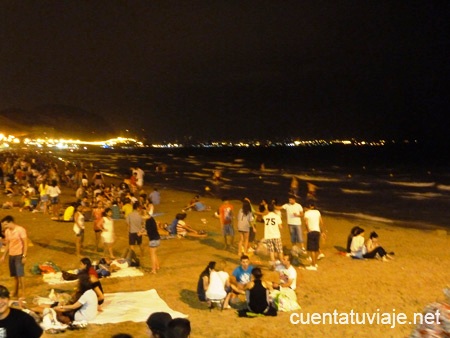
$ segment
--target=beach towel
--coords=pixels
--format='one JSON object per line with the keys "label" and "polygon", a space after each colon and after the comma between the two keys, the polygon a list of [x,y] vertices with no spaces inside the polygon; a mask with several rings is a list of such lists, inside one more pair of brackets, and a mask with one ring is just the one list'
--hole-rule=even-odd
{"label": "beach towel", "polygon": [[186,318],[187,315],[177,311],[172,310],[165,301],[161,299],[155,289],[145,291],[133,292],[107,293],[105,295],[105,300],[102,306],[102,312],[99,312],[96,318],[88,323],[93,324],[98,324],[115,323],[128,321],[137,322],[145,322],[149,316],[151,314],[155,312],[167,312],[174,318]]}
{"label": "beach towel", "polygon": [[[144,274],[142,271],[135,267],[127,267],[129,268],[124,268],[112,273],[106,278],[125,277],[134,277],[143,276]],[[72,283],[78,281],[76,280],[64,280],[62,276],[62,272],[54,272],[56,273],[51,273],[43,274],[43,281],[49,284],[55,284]]]}

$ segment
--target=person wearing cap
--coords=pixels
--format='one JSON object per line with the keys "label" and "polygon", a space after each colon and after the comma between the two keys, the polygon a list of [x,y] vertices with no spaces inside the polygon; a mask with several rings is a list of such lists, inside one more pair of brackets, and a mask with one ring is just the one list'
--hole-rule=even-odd
{"label": "person wearing cap", "polygon": [[150,338],[165,338],[166,336],[166,331],[168,323],[172,320],[172,318],[170,314],[165,312],[156,312],[151,314],[148,318],[146,322],[149,330],[150,330]]}
{"label": "person wearing cap", "polygon": [[10,295],[8,289],[4,286],[0,284],[0,337],[17,338],[36,338],[41,337],[43,330],[30,315],[21,310],[10,307]]}
{"label": "person wearing cap", "polygon": [[5,228],[5,251],[1,258],[2,263],[5,259],[7,254],[9,254],[9,262],[10,276],[15,278],[15,287],[12,296],[16,298],[19,294],[19,286],[24,297],[25,293],[25,290],[23,278],[24,274],[24,265],[26,261],[28,245],[27,244],[27,234],[25,229],[14,222],[14,218],[12,216],[8,215],[1,220],[2,227]]}

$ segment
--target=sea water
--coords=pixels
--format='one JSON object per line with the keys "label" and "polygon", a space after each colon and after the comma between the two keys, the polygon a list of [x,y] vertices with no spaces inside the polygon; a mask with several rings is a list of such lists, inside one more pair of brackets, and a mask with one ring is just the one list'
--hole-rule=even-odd
{"label": "sea water", "polygon": [[[307,182],[316,186],[317,208],[325,215],[348,218],[360,226],[379,223],[419,228],[450,227],[450,164],[443,159],[439,151],[413,145],[397,145],[381,147],[333,146],[315,147],[272,147],[250,148],[229,147],[221,148],[166,148],[160,149],[150,148],[119,150],[95,150],[71,152],[63,152],[56,154],[61,159],[79,165],[82,161],[86,167],[98,168],[105,174],[122,178],[130,178],[130,167],[140,166],[145,172],[145,183],[160,189],[171,188],[199,194],[238,200],[248,196],[257,205],[263,198],[269,200],[276,199],[280,204],[287,201],[292,177],[298,178],[300,203],[306,204]],[[220,180],[213,180],[213,172],[220,172]]]}

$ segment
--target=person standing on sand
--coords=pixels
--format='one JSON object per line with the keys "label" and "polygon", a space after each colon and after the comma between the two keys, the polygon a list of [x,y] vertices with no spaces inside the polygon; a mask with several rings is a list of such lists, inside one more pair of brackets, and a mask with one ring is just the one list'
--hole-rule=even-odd
{"label": "person standing on sand", "polygon": [[149,239],[149,244],[150,258],[152,266],[151,273],[156,274],[160,267],[158,258],[156,253],[157,249],[160,245],[160,240],[161,238],[159,234],[157,229],[157,225],[155,219],[151,216],[146,220],[145,225],[146,232]]}
{"label": "person standing on sand", "polygon": [[104,254],[108,251],[110,259],[115,259],[115,257],[113,251],[113,245],[115,240],[114,225],[114,221],[112,218],[112,212],[111,208],[106,208],[103,212],[102,216],[103,215],[102,219],[103,219],[101,236],[103,240],[104,246]]}
{"label": "person standing on sand", "polygon": [[234,236],[233,221],[234,217],[233,212],[233,205],[231,205],[227,198],[224,198],[222,204],[219,208],[219,216],[221,228],[224,238],[224,248],[226,251],[229,247],[227,239],[228,235],[230,238],[230,246],[233,246],[234,242]]}
{"label": "person standing on sand", "polygon": [[256,229],[253,223],[253,219],[254,221],[251,205],[248,200],[244,199],[242,204],[242,208],[239,211],[237,217],[237,226],[239,233],[238,256],[240,256],[248,253],[249,239],[249,235],[251,227],[255,233]]}
{"label": "person standing on sand", "polygon": [[126,222],[128,226],[129,236],[129,245],[132,250],[136,253],[136,245],[139,246],[141,254],[141,259],[144,255],[144,249],[142,244],[142,240],[143,220],[139,210],[140,208],[139,202],[135,202],[133,205],[133,210],[126,218]]}
{"label": "person standing on sand", "polygon": [[287,223],[289,228],[291,243],[293,247],[298,243],[300,244],[302,252],[306,252],[304,245],[302,231],[302,225],[303,209],[301,205],[296,202],[296,197],[292,194],[288,199],[288,203],[284,204],[279,208],[286,210]]}
{"label": "person standing on sand", "polygon": [[6,229],[5,232],[5,250],[1,258],[2,263],[5,259],[7,254],[9,254],[9,264],[10,276],[14,277],[15,285],[12,296],[15,297],[19,295],[19,287],[21,290],[23,298],[25,294],[25,288],[23,279],[24,275],[24,267],[26,260],[28,247],[26,230],[22,227],[16,224],[15,224],[13,216],[7,215],[1,220],[2,228]]}
{"label": "person standing on sand", "polygon": [[58,185],[58,184],[57,180],[52,180],[52,181],[51,185],[47,187],[47,193],[50,199],[51,208],[50,212],[52,216],[52,219],[56,219],[57,220],[59,216],[60,203],[59,196],[61,195],[61,191]]}
{"label": "person standing on sand", "polygon": [[296,197],[298,197],[299,184],[298,179],[294,176],[293,176],[291,181],[289,193]]}
{"label": "person standing on sand", "polygon": [[99,201],[97,204],[96,208],[93,209],[93,216],[94,218],[93,227],[95,238],[95,247],[97,253],[99,251],[99,247],[101,235],[103,230],[103,214],[105,210],[104,207],[103,202]]}
{"label": "person standing on sand", "polygon": [[92,181],[94,185],[95,186],[102,186],[104,182],[103,176],[100,170],[98,169],[96,169],[96,170],[92,177]]}
{"label": "person standing on sand", "polygon": [[144,183],[144,177],[145,173],[144,172],[140,167],[136,167],[135,172],[137,173],[136,180],[137,178],[136,185],[139,192],[143,187]]}
{"label": "person standing on sand", "polygon": [[306,267],[307,270],[317,271],[317,262],[320,250],[320,238],[326,236],[324,226],[321,215],[319,211],[315,209],[315,205],[313,201],[310,201],[309,206],[309,210],[306,211],[304,215],[305,223],[308,232],[307,235],[307,249],[310,253],[311,259],[311,265]]}
{"label": "person standing on sand", "polygon": [[281,238],[282,221],[280,216],[274,212],[275,208],[275,205],[271,203],[268,206],[269,213],[263,216],[264,226],[264,237],[270,257],[271,264],[275,265],[275,258],[281,259],[283,252],[283,248]]}
{"label": "person standing on sand", "polygon": [[150,193],[149,198],[153,205],[159,205],[161,202],[161,198],[160,193],[157,188],[153,188],[155,189]]}
{"label": "person standing on sand", "polygon": [[41,209],[45,215],[47,212],[49,197],[47,193],[47,187],[48,189],[47,181],[45,178],[40,184],[38,188],[39,194],[40,199],[37,208],[36,206],[36,210],[40,211]]}
{"label": "person standing on sand", "polygon": [[76,253],[77,257],[81,257],[81,250],[84,240],[85,218],[83,211],[84,207],[80,204],[81,205],[77,205],[75,214],[74,215],[74,223],[73,230],[75,233],[75,241]]}

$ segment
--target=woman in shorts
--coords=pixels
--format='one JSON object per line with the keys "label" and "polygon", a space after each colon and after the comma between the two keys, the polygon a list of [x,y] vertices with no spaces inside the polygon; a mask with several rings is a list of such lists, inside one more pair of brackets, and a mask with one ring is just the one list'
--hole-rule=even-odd
{"label": "woman in shorts", "polygon": [[255,232],[256,230],[253,223],[254,219],[252,211],[250,202],[248,200],[244,199],[242,203],[242,208],[239,210],[237,218],[238,225],[237,225],[240,237],[238,248],[238,255],[239,257],[244,254],[247,254],[248,250],[249,242],[249,238],[250,228],[252,228]]}
{"label": "woman in shorts", "polygon": [[150,217],[146,220],[145,224],[145,228],[149,241],[150,258],[152,267],[151,273],[156,274],[160,268],[159,263],[156,252],[158,247],[160,246],[160,234],[158,233],[157,226],[155,219],[150,215]]}
{"label": "woman in shorts", "polygon": [[61,193],[61,191],[56,180],[52,180],[52,182],[50,186],[48,186],[46,191],[49,196],[51,205],[51,209],[50,211],[53,217],[53,219],[58,219],[59,213],[59,206],[60,208],[59,201],[59,197]]}

